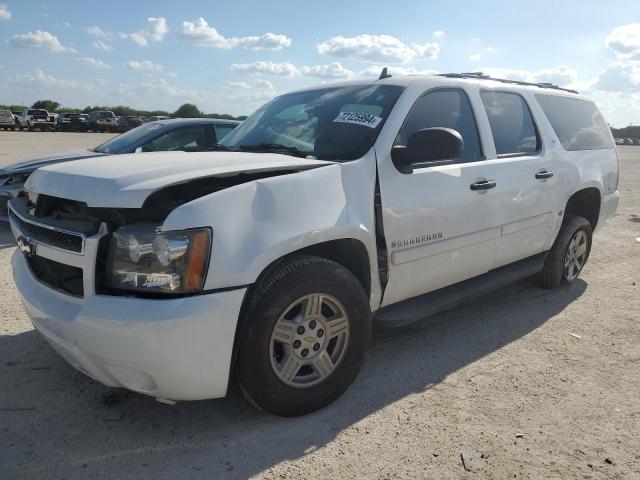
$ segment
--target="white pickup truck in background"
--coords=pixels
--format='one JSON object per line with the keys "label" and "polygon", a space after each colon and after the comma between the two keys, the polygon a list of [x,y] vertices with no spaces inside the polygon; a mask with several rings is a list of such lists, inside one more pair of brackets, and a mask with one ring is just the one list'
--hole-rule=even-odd
{"label": "white pickup truck in background", "polygon": [[594,104],[576,93],[547,84],[527,84],[467,74],[391,77],[384,72],[379,79],[312,88],[283,95],[263,106],[222,140],[215,153],[160,152],[92,159],[44,167],[31,174],[26,184],[27,195],[9,201],[11,226],[19,246],[13,258],[13,275],[33,325],[62,356],[80,370],[106,385],[124,387],[167,402],[224,397],[232,372],[250,403],[277,415],[299,415],[324,407],[339,397],[355,379],[362,365],[373,325],[400,326],[533,274],[548,289],[576,279],[589,256],[593,231],[617,210],[619,165],[612,135]]}
{"label": "white pickup truck in background", "polygon": [[51,114],[46,110],[42,109],[25,109],[18,118],[19,126],[20,130],[25,129],[31,131],[35,129],[46,130],[53,130],[55,127],[55,115]]}

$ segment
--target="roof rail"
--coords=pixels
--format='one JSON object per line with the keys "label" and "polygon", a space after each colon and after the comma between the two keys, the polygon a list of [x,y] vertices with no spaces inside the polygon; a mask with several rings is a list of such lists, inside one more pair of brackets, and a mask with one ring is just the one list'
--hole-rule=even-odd
{"label": "roof rail", "polygon": [[470,72],[466,73],[450,73],[440,74],[438,75],[450,78],[461,78],[476,79],[497,81],[503,83],[527,86],[533,86],[541,88],[545,88],[559,90],[577,94],[580,93],[576,90],[563,88],[551,83],[544,82],[536,83],[513,80],[492,77],[481,72]]}

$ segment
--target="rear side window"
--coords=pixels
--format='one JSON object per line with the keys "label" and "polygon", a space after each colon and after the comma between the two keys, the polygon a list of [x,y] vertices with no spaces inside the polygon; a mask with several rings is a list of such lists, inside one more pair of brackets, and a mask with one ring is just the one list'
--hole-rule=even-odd
{"label": "rear side window", "polygon": [[418,130],[437,127],[450,128],[459,132],[463,138],[464,148],[457,162],[462,163],[482,160],[483,158],[476,121],[468,98],[465,92],[460,89],[445,88],[429,91],[417,100],[408,115],[396,139],[395,144],[406,145],[410,136]]}
{"label": "rear side window", "polygon": [[216,124],[215,126],[217,141],[220,141],[236,127],[236,125],[232,124]]}
{"label": "rear side window", "polygon": [[541,147],[541,142],[530,111],[528,106],[521,96],[512,92],[482,91],[480,94],[488,117],[495,145],[497,156],[512,156],[527,155],[537,153]]}
{"label": "rear side window", "polygon": [[564,149],[570,151],[602,149],[608,149],[614,147],[609,128],[595,105],[590,101],[572,98],[540,94],[535,96],[553,128]]}

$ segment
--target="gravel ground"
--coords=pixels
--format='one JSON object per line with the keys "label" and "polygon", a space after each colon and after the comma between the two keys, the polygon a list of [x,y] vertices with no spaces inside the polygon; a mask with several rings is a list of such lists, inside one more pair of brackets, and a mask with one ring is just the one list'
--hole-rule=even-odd
{"label": "gravel ground", "polygon": [[[454,478],[557,478],[628,479],[640,477],[640,273],[640,148],[622,147],[621,205],[616,216],[597,233],[590,260],[578,281],[554,291],[545,291],[524,280],[463,308],[431,318],[404,329],[376,332],[362,373],[350,390],[332,406],[303,418],[283,419],[254,411],[234,388],[226,399],[164,405],[146,397],[104,387],[72,369],[35,333],[21,308],[11,277],[9,259],[14,249],[6,228],[0,232],[0,479],[29,478],[209,479],[214,478]],[[41,152],[87,147],[99,143],[95,134],[0,133],[2,162]],[[472,473],[464,470],[460,454],[472,458]]]}

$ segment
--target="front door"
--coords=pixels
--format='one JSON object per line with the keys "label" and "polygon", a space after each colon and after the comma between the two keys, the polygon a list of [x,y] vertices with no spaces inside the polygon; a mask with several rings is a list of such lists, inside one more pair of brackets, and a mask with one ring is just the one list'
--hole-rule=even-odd
{"label": "front door", "polygon": [[496,167],[484,158],[475,117],[467,92],[460,88],[440,88],[427,91],[413,105],[394,143],[403,146],[411,134],[418,130],[433,127],[445,127],[457,130],[463,137],[464,149],[459,159],[415,166],[411,174],[400,173],[394,166],[389,151],[377,152],[383,223],[388,255],[388,279],[382,302],[383,306],[447,286],[484,273],[492,267],[496,255],[495,251],[500,232],[500,204],[495,192]]}

